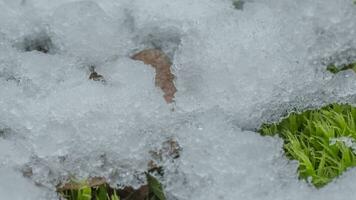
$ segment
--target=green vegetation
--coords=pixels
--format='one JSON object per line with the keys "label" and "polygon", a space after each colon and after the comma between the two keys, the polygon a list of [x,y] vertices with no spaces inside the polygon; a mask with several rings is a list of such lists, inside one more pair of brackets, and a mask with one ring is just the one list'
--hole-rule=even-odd
{"label": "green vegetation", "polygon": [[331,64],[327,66],[327,70],[330,72],[335,74],[341,71],[342,71],[346,70],[351,69],[356,72],[356,62],[353,63],[340,66],[336,66],[335,64]]}
{"label": "green vegetation", "polygon": [[[65,199],[72,200],[93,200],[91,199],[100,200],[120,200],[119,196],[116,193],[116,191],[111,189],[107,184],[102,184],[104,185],[94,187],[90,187],[86,181],[84,181],[83,183],[82,181],[80,188],[76,189],[66,190],[60,193]],[[113,190],[112,191],[112,192],[109,191]]]}
{"label": "green vegetation", "polygon": [[102,181],[104,179],[99,179],[92,181],[72,181],[64,186],[64,188],[58,188],[58,192],[63,199],[72,200],[166,200],[161,183],[154,177],[146,172],[147,184],[136,190],[131,187],[126,187],[122,189],[115,189],[110,187],[107,183]]}
{"label": "green vegetation", "polygon": [[148,198],[150,200],[166,200],[161,183],[154,177],[148,173],[146,173],[148,187],[149,191]]}
{"label": "green vegetation", "polygon": [[234,5],[235,9],[242,10],[243,8],[243,6],[245,2],[242,0],[233,0],[233,7]]}
{"label": "green vegetation", "polygon": [[300,178],[308,180],[317,187],[322,187],[344,172],[347,168],[356,166],[356,108],[346,104],[332,104],[316,110],[310,110],[300,113],[291,113],[289,116],[278,123],[270,124],[264,124],[259,131],[262,135],[273,135],[278,134],[284,141],[284,149],[287,157],[299,161],[299,165],[298,169]]}
{"label": "green vegetation", "polygon": [[11,129],[7,128],[0,128],[0,138],[5,138],[11,135],[12,132]]}

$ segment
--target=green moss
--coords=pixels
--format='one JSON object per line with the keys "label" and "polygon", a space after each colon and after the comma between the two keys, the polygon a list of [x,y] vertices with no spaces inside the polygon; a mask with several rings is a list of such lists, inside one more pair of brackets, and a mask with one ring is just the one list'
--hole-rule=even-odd
{"label": "green moss", "polygon": [[273,135],[278,134],[284,141],[284,148],[286,156],[291,159],[300,161],[298,166],[299,177],[303,179],[310,179],[312,184],[318,187],[324,186],[335,178],[343,173],[347,168],[356,166],[356,156],[355,152],[356,148],[356,117],[356,108],[346,104],[333,104],[316,110],[310,110],[300,113],[291,113],[289,116],[278,123],[268,124],[264,124],[259,131],[262,135]]}

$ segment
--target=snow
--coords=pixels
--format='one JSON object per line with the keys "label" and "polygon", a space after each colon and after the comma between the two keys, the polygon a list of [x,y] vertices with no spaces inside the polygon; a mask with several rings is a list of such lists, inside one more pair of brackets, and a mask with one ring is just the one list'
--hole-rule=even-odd
{"label": "snow", "polygon": [[[140,183],[138,179],[146,169],[150,156],[149,151],[157,148],[168,139],[175,138],[182,148],[181,157],[175,162],[163,162],[166,172],[163,181],[168,198],[174,200],[246,199],[281,200],[321,199],[344,200],[355,194],[356,169],[350,169],[337,179],[320,190],[297,178],[297,162],[286,160],[282,150],[282,140],[276,137],[262,137],[254,131],[264,122],[277,120],[290,110],[321,106],[334,101],[356,103],[356,75],[350,70],[333,75],[325,70],[327,62],[343,63],[356,58],[356,9],[351,0],[262,0],[246,1],[242,10],[235,10],[231,0],[155,0],[104,0],[82,1],[70,0],[60,1],[38,0],[0,0],[0,129],[6,130],[6,134],[0,134],[0,193],[4,199],[57,199],[54,190],[56,184],[69,175],[84,178],[90,176],[104,176],[113,184],[131,184],[137,187]],[[161,48],[172,59],[177,91],[174,105],[167,105],[162,97],[162,91],[154,86],[154,69],[129,57],[145,48]],[[91,66],[95,66],[95,70],[105,78],[105,83],[88,80]],[[38,43],[48,46],[50,52],[26,51],[27,47]],[[27,178],[21,174],[32,167],[32,178]]]}

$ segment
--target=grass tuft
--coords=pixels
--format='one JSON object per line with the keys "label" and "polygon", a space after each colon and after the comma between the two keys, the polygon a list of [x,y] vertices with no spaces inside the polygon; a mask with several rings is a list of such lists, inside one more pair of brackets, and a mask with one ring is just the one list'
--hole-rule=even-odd
{"label": "grass tuft", "polygon": [[243,10],[243,7],[245,2],[242,0],[233,0],[233,5],[235,9],[239,10]]}
{"label": "grass tuft", "polygon": [[61,191],[59,193],[62,198],[69,200],[94,200],[92,199],[99,200],[120,200],[120,198],[116,192],[116,190],[112,189],[108,184],[104,183],[100,185],[91,186],[89,182],[87,181],[78,181],[72,180],[71,185],[76,187],[64,189]]}
{"label": "grass tuft", "polygon": [[356,166],[356,108],[346,104],[333,104],[314,110],[310,110],[300,113],[291,113],[289,116],[278,123],[267,124],[263,124],[259,132],[263,135],[273,135],[278,134],[284,141],[284,148],[286,156],[291,159],[299,161],[298,171],[300,179],[311,180],[312,184],[318,188],[323,186],[332,181],[336,177],[340,175],[348,168]]}
{"label": "grass tuft", "polygon": [[327,66],[327,70],[330,72],[335,74],[341,71],[342,71],[346,70],[351,69],[356,72],[356,62],[352,63],[339,66],[334,65],[336,64],[331,64]]}
{"label": "grass tuft", "polygon": [[111,187],[107,184],[103,178],[96,178],[89,180],[83,181],[79,181],[73,180],[62,187],[57,189],[61,199],[70,200],[166,200],[164,193],[163,188],[161,184],[155,177],[148,173],[146,173],[147,185],[142,185],[139,189],[135,189],[131,187],[125,187],[122,189],[116,189]]}

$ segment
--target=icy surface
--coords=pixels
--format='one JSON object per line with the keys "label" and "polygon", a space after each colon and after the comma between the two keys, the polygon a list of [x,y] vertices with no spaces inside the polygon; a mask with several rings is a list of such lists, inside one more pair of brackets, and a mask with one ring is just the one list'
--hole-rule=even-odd
{"label": "icy surface", "polygon": [[[166,172],[163,181],[169,200],[213,200],[217,199],[272,200],[295,200],[310,199],[343,200],[355,195],[356,169],[351,169],[322,189],[317,190],[304,181],[298,180],[296,172],[297,163],[287,160],[283,155],[282,142],[279,138],[263,137],[254,132],[263,122],[276,120],[288,111],[310,107],[318,107],[334,101],[356,103],[356,74],[350,70],[333,75],[325,70],[328,63],[342,64],[356,58],[356,7],[351,0],[257,0],[245,1],[243,10],[235,10],[231,0],[99,0],[87,1],[65,0],[61,1],[39,0],[0,0],[0,194],[3,199],[55,199],[55,185],[68,176],[83,178],[90,176],[104,176],[114,185],[130,184],[136,186],[141,183],[140,178],[151,158],[150,151],[159,148],[162,143],[172,138],[178,141],[182,149],[180,158],[175,162],[163,162]],[[136,52],[146,48],[160,48],[172,59],[177,91],[174,105],[167,105],[162,97],[162,91],[154,86],[154,69],[130,58]],[[105,83],[88,80],[91,66],[106,79]]]}

